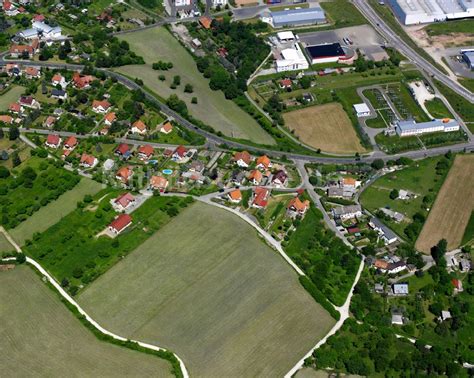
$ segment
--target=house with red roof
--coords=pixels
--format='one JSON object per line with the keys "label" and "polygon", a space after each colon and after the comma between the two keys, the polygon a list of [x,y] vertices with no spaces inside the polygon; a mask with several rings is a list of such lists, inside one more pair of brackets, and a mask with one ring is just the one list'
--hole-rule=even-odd
{"label": "house with red roof", "polygon": [[270,192],[268,189],[261,187],[256,187],[253,192],[252,203],[252,207],[254,208],[261,209],[266,207],[268,203],[269,195],[270,197]]}
{"label": "house with red roof", "polygon": [[179,163],[186,159],[187,149],[183,146],[181,145],[177,147],[173,153],[172,158],[172,160]]}
{"label": "house with red roof", "polygon": [[54,116],[48,116],[43,123],[43,127],[50,128],[52,128],[57,120]]}
{"label": "house with red roof", "polygon": [[136,203],[136,199],[131,193],[127,192],[120,195],[120,196],[116,198],[111,200],[112,206],[113,206],[115,210],[120,212],[124,211],[131,206]]}
{"label": "house with red roof", "polygon": [[45,20],[45,16],[41,14],[37,14],[33,16],[33,21],[42,22]]}
{"label": "house with red roof", "polygon": [[18,115],[23,112],[23,110],[22,106],[18,103],[11,103],[9,106],[9,111],[14,114],[18,114]]}
{"label": "house with red roof", "polygon": [[32,79],[41,77],[41,72],[39,68],[29,66],[25,68],[24,72],[27,79]]}
{"label": "house with red roof", "polygon": [[104,120],[105,125],[110,126],[115,122],[117,117],[115,112],[110,112],[105,115]]}
{"label": "house with red roof", "polygon": [[169,183],[167,179],[161,176],[152,176],[150,180],[150,189],[155,190],[159,190],[160,192],[164,192],[168,186]]}
{"label": "house with red roof", "polygon": [[24,107],[35,109],[39,109],[40,107],[40,103],[35,99],[31,96],[21,96],[19,100],[19,104]]}
{"label": "house with red roof", "polygon": [[126,214],[121,214],[116,217],[108,227],[110,232],[116,235],[118,235],[122,232],[132,224],[132,219],[130,215]]}
{"label": "house with red roof", "polygon": [[61,144],[62,140],[58,134],[49,134],[47,137],[45,144],[47,147],[57,149]]}
{"label": "house with red roof", "polygon": [[131,153],[129,146],[127,144],[121,143],[115,150],[115,155],[116,155],[120,157],[124,160],[130,159]]}
{"label": "house with red roof", "polygon": [[272,164],[270,159],[265,155],[258,157],[256,161],[256,168],[259,169],[266,170],[270,168],[271,168]]}
{"label": "house with red roof", "polygon": [[61,155],[61,159],[65,160],[72,152],[74,150],[68,149],[63,149],[63,151]]}
{"label": "house with red roof", "polygon": [[12,124],[13,120],[13,118],[11,116],[7,115],[0,115],[0,123],[11,124]]}
{"label": "house with red roof", "polygon": [[91,155],[84,153],[81,156],[80,163],[79,165],[84,168],[94,168],[98,163],[99,162],[97,158],[92,155]]}
{"label": "house with red roof", "polygon": [[279,85],[281,89],[287,89],[287,90],[292,88],[292,83],[291,79],[287,78],[280,80]]}
{"label": "house with red roof", "polygon": [[454,287],[455,292],[462,292],[463,290],[463,285],[461,280],[454,278],[451,281],[451,282]]}
{"label": "house with red roof", "polygon": [[78,145],[78,141],[76,137],[75,136],[71,136],[65,141],[64,146],[64,148],[68,150],[72,150]]}
{"label": "house with red roof", "polygon": [[7,0],[3,1],[3,9],[6,15],[11,17],[15,16],[20,13],[19,9],[11,2]]}
{"label": "house with red roof", "polygon": [[168,121],[161,126],[159,130],[161,133],[168,134],[172,132],[173,131],[173,127],[171,123],[171,122]]}
{"label": "house with red roof", "polygon": [[39,43],[37,44],[33,43],[34,41],[29,45],[12,44],[9,50],[9,53],[12,58],[24,58],[22,57],[32,58],[36,53],[38,49],[39,45]]}
{"label": "house with red roof", "polygon": [[262,173],[258,170],[252,170],[249,175],[248,178],[249,182],[253,185],[260,185],[262,181],[263,177]]}
{"label": "house with red roof", "polygon": [[104,114],[110,109],[111,105],[107,100],[94,100],[92,104],[92,111],[96,113],[103,114]]}
{"label": "house with red roof", "polygon": [[72,79],[74,86],[79,89],[86,89],[91,86],[90,85],[95,79],[95,77],[88,75],[83,76],[81,75],[77,72],[75,72]]}
{"label": "house with red roof", "polygon": [[237,165],[243,168],[247,168],[250,164],[252,161],[251,155],[246,151],[241,151],[243,152],[238,152],[234,154],[233,160]]}
{"label": "house with red roof", "polygon": [[309,200],[307,200],[301,201],[299,197],[295,196],[297,197],[292,198],[288,204],[287,208],[288,214],[292,217],[300,216],[304,216],[306,212],[309,208],[310,204]]}
{"label": "house with red roof", "polygon": [[147,132],[147,127],[144,122],[140,121],[142,120],[137,120],[132,124],[131,131],[132,133],[137,134],[143,135],[144,134]]}
{"label": "house with red roof", "polygon": [[67,83],[65,79],[60,73],[56,73],[53,77],[51,83],[54,86],[60,85],[63,89],[67,86]]}
{"label": "house with red roof", "polygon": [[133,175],[133,171],[131,167],[127,166],[123,167],[122,167],[117,171],[116,175],[116,179],[120,181],[124,184],[127,185],[130,179]]}
{"label": "house with red roof", "polygon": [[138,148],[138,156],[140,160],[147,160],[151,158],[153,156],[154,152],[154,148],[150,145],[143,145]]}

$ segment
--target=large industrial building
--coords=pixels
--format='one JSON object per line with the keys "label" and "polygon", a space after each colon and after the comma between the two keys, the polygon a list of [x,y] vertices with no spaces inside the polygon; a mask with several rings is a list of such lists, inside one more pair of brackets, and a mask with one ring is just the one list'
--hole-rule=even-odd
{"label": "large industrial building", "polygon": [[464,50],[461,50],[461,55],[463,59],[466,63],[469,69],[474,70],[474,49],[469,49]]}
{"label": "large industrial building", "polygon": [[280,11],[272,12],[265,12],[261,17],[262,21],[270,24],[275,28],[287,26],[295,26],[316,24],[325,23],[326,21],[326,16],[324,11],[321,7],[318,6],[311,8],[292,9]]}
{"label": "large industrial building", "polygon": [[329,43],[317,45],[309,46],[306,47],[306,51],[311,60],[311,64],[334,63],[352,63],[353,58],[354,54],[349,53],[348,50],[343,48],[340,43]]}
{"label": "large industrial building", "polygon": [[399,121],[396,126],[396,130],[397,134],[401,137],[418,135],[423,134],[437,132],[447,132],[458,131],[460,127],[457,121],[449,119],[441,119],[437,120],[433,120],[428,122],[417,123],[413,120]]}
{"label": "large industrial building", "polygon": [[442,21],[450,19],[457,19],[461,18],[474,17],[474,0],[389,0],[388,2],[396,15],[401,22],[406,25],[409,25]]}
{"label": "large industrial building", "polygon": [[289,48],[283,49],[280,53],[281,58],[276,60],[276,68],[277,72],[281,72],[299,70],[303,70],[308,69],[309,65],[298,43],[295,43],[293,47]]}

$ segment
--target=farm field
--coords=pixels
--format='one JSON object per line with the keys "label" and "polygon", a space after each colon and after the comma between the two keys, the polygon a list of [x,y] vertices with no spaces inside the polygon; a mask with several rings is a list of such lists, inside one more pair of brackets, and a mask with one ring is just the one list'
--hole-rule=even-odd
{"label": "farm field", "polygon": [[3,233],[0,233],[0,253],[3,252],[9,252],[14,250],[14,248],[9,242],[6,238]]}
{"label": "farm field", "polygon": [[429,24],[429,25],[425,27],[426,32],[431,36],[446,35],[457,33],[465,33],[469,35],[474,39],[474,20],[468,20],[459,20],[447,22]]}
{"label": "farm field", "polygon": [[292,129],[302,142],[314,148],[320,148],[323,152],[332,153],[343,153],[348,154],[357,152],[361,153],[366,151],[361,144],[349,118],[340,104],[336,103],[327,104],[309,107],[285,113],[283,115],[285,123],[290,130]]}
{"label": "farm field", "polygon": [[[225,99],[224,94],[220,91],[210,90],[208,82],[197,69],[196,64],[192,57],[165,28],[155,28],[120,36],[120,39],[126,40],[133,51],[145,59],[146,65],[131,65],[118,68],[117,71],[131,77],[141,78],[147,87],[165,99],[172,94],[176,94],[186,102],[190,114],[229,137],[251,140],[256,143],[267,144],[275,144],[274,140],[263,130],[253,118],[231,101]],[[151,64],[160,60],[173,63],[174,67],[167,71],[157,71],[152,69]],[[175,75],[180,75],[182,84],[175,90],[171,89],[170,85]],[[189,83],[193,85],[194,93],[184,93],[184,86]],[[166,77],[166,81],[159,81],[158,76],[162,74]],[[197,97],[198,104],[191,104],[192,97]]]}
{"label": "farm field", "polygon": [[102,185],[94,181],[87,178],[82,178],[80,182],[72,189],[59,196],[56,200],[43,207],[16,227],[9,231],[14,240],[20,245],[24,244],[25,240],[31,239],[34,233],[39,232],[44,232],[76,208],[79,201],[82,201],[85,195],[93,195],[101,190]]}
{"label": "farm field", "polygon": [[437,244],[439,240],[445,238],[448,242],[448,248],[449,250],[459,247],[474,207],[474,191],[472,190],[474,186],[474,156],[470,155],[461,156],[457,156],[443,185],[437,197],[433,207],[423,228],[416,243],[417,249],[425,253],[430,253],[430,248]]}
{"label": "farm field", "polygon": [[321,308],[299,284],[296,273],[272,250],[259,240],[251,226],[229,212],[200,203],[195,203],[159,231],[80,294],[79,301],[104,326],[130,337],[150,342],[158,342],[174,351],[184,359],[191,376],[282,376],[327,332],[334,322],[327,312]]}
{"label": "farm field", "polygon": [[18,101],[19,98],[24,91],[26,89],[20,86],[12,86],[8,91],[1,95],[0,96],[0,111],[7,111],[10,104],[11,103]]}
{"label": "farm field", "polygon": [[100,341],[88,330],[79,321],[29,267],[19,266],[13,270],[0,273],[0,319],[2,326],[0,342],[0,358],[3,376],[29,377],[34,376],[67,377],[78,376],[150,376],[171,377],[171,365],[166,361],[154,356],[123,348],[115,345]]}

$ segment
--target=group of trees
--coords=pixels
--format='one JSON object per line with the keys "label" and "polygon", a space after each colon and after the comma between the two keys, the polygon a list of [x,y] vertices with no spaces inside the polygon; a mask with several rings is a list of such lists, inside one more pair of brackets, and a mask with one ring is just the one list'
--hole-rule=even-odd
{"label": "group of trees", "polygon": [[165,71],[170,69],[173,68],[173,63],[171,62],[166,62],[159,60],[161,61],[156,62],[152,64],[152,69],[155,70],[165,70]]}

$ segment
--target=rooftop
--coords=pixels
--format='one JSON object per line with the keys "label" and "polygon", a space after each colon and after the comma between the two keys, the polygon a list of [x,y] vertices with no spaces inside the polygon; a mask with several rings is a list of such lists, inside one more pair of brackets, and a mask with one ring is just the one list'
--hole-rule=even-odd
{"label": "rooftop", "polygon": [[438,126],[448,127],[459,126],[458,122],[454,120],[448,119],[437,119],[432,121],[417,123],[413,120],[400,121],[396,124],[401,131],[407,130],[418,129],[418,130],[423,129],[427,129]]}
{"label": "rooftop", "polygon": [[271,16],[274,24],[290,24],[294,22],[302,22],[306,21],[310,22],[315,20],[322,21],[326,19],[325,12],[319,7],[314,7],[312,8],[294,9],[272,12],[271,11]]}

